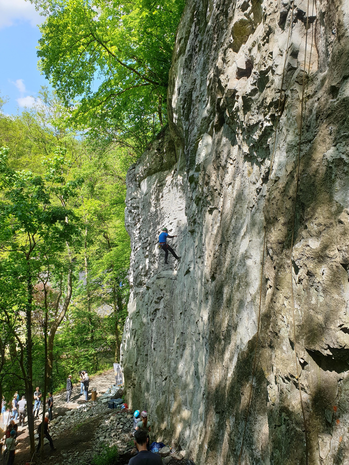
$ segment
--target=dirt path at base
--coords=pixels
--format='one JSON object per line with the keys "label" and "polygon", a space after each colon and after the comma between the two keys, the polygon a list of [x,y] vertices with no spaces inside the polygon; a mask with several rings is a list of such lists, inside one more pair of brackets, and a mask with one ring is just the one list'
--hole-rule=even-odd
{"label": "dirt path at base", "polygon": [[[51,430],[53,441],[56,451],[51,451],[48,443],[44,447],[44,454],[42,458],[35,456],[32,459],[34,464],[50,464],[57,465],[73,463],[74,465],[77,461],[72,458],[80,454],[83,455],[87,450],[91,450],[91,461],[92,459],[94,444],[94,437],[96,432],[104,421],[106,417],[110,418],[111,411],[106,408],[105,404],[100,404],[100,412],[88,418],[81,424],[74,424],[67,430],[56,436],[54,425]],[[70,403],[66,403],[66,391],[54,396],[53,420],[59,417],[64,416],[70,411],[78,408],[90,403],[91,394],[89,394],[89,400],[87,404],[83,395],[80,395],[80,383],[74,383],[73,392]],[[26,424],[24,428],[19,427],[18,442],[15,461],[15,465],[24,465],[31,460],[29,448],[29,443],[28,430]],[[96,387],[98,397],[102,394],[115,383],[115,378],[113,370],[109,370],[101,374],[90,377],[90,391]],[[35,431],[41,420],[40,415],[39,420],[35,420]]]}
{"label": "dirt path at base", "polygon": [[[120,453],[119,457],[113,465],[127,465],[131,457],[136,453],[133,438],[131,434],[133,422],[132,413],[124,409],[109,409],[107,403],[102,402],[101,396],[115,383],[114,370],[109,370],[101,374],[90,378],[90,392],[94,387],[97,391],[98,397],[97,402],[92,402],[89,394],[89,402],[85,401],[84,396],[80,394],[80,383],[74,385],[71,402],[67,403],[65,390],[54,397],[53,419],[50,431],[56,450],[51,451],[49,444],[45,444],[42,457],[35,454],[30,462],[29,440],[27,425],[18,428],[18,445],[16,450],[15,465],[91,465],[94,454],[99,456],[104,444],[108,447],[116,445]],[[184,459],[180,460],[171,457],[166,465],[193,465],[193,462]],[[42,420],[41,415],[39,420],[35,420],[35,431]]]}

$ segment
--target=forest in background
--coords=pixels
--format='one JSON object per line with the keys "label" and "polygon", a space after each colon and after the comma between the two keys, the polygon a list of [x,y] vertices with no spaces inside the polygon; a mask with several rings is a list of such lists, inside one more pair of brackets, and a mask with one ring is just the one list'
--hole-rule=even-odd
{"label": "forest in background", "polygon": [[25,327],[30,316],[32,340],[32,384],[43,386],[45,375],[45,357],[47,361],[47,389],[57,389],[64,386],[67,375],[85,369],[93,374],[118,358],[123,324],[125,319],[128,294],[127,276],[130,250],[129,239],[124,227],[124,204],[126,189],[125,177],[128,167],[137,158],[134,152],[121,147],[112,147],[108,150],[98,150],[96,143],[92,149],[88,141],[76,132],[62,126],[61,121],[65,111],[55,96],[44,90],[41,94],[42,105],[11,118],[0,115],[0,180],[1,198],[0,227],[1,240],[0,259],[1,313],[1,385],[3,393],[8,395],[18,389],[23,391],[28,368],[28,342]]}
{"label": "forest in background", "polygon": [[[124,221],[127,170],[138,158],[167,122],[166,93],[176,31],[185,4],[184,0],[165,0],[160,3],[150,0],[132,0],[125,2],[118,0],[31,0],[46,18],[42,26],[38,50],[39,66],[55,91],[43,88],[36,108],[9,117],[0,112],[0,396],[5,395],[9,401],[15,389],[32,399],[34,386],[39,385],[46,395],[48,391],[63,388],[68,374],[84,370],[94,373],[118,359],[123,325],[126,317],[129,288],[127,278],[130,250],[129,238],[125,230]],[[33,450],[33,418],[29,407],[28,421]]]}

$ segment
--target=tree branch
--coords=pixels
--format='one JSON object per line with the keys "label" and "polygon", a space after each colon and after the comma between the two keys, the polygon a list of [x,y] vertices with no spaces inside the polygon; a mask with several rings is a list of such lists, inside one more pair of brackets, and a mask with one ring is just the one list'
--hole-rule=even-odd
{"label": "tree branch", "polygon": [[133,72],[137,75],[142,79],[151,84],[155,85],[157,86],[162,84],[160,83],[152,80],[143,75],[137,71],[137,70],[130,66],[124,63],[120,60],[117,57],[92,31],[91,33],[92,35],[99,44],[105,49],[107,53],[115,59],[120,65]]}
{"label": "tree branch", "polygon": [[89,111],[98,107],[101,105],[102,105],[112,97],[117,97],[130,90],[132,90],[136,88],[148,86],[151,84],[149,83],[142,83],[144,84],[140,84],[129,87],[119,92],[110,94],[103,100],[97,104],[90,110]]}

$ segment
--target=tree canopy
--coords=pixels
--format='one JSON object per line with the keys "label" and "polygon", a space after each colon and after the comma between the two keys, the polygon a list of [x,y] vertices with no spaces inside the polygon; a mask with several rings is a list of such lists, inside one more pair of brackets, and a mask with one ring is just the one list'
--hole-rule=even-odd
{"label": "tree canopy", "polygon": [[[13,389],[25,391],[30,406],[34,384],[44,386],[44,391],[60,387],[71,370],[83,367],[92,373],[119,359],[119,351],[129,292],[127,277],[131,244],[124,226],[124,214],[127,170],[167,121],[166,93],[176,31],[186,0],[30,0],[47,17],[41,27],[42,37],[39,42],[38,52],[40,68],[56,90],[52,94],[46,89],[42,90],[39,105],[16,116],[6,117],[1,111],[4,100],[0,98],[0,327],[0,397],[9,395]],[[32,410],[29,406],[28,413],[32,450],[34,443]]]}
{"label": "tree canopy", "polygon": [[140,153],[166,121],[166,93],[176,31],[186,0],[163,0],[159,2],[152,0],[51,0],[32,0],[40,10],[49,15],[41,27],[42,37],[39,42],[38,54],[42,71],[50,81],[66,107],[70,108],[74,123],[81,128],[87,128],[93,137],[103,137],[106,141],[122,143],[128,141]]}
{"label": "tree canopy", "polygon": [[[15,117],[8,117],[0,112],[0,308],[0,398],[3,393],[8,397],[13,390],[25,391],[28,402],[32,397],[32,385],[40,385],[45,391],[61,387],[68,373],[83,367],[93,373],[119,359],[119,349],[126,312],[129,289],[127,279],[130,250],[130,242],[124,226],[124,212],[126,187],[125,178],[128,167],[135,159],[134,152],[119,146],[105,152],[96,142],[93,147],[82,137],[64,125],[66,111],[57,97],[44,90],[41,97],[42,105]],[[33,422],[30,418],[31,437],[33,438]]]}

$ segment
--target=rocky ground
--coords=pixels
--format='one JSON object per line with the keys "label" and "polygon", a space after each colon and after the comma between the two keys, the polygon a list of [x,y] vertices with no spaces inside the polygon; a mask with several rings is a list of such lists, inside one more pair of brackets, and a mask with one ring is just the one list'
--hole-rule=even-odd
{"label": "rocky ground", "polygon": [[[26,425],[19,429],[18,446],[16,454],[16,465],[24,465],[30,463],[41,464],[64,465],[62,464],[87,465],[91,464],[94,456],[102,454],[105,449],[116,445],[119,451],[119,458],[115,465],[127,464],[130,458],[136,453],[132,436],[133,417],[132,412],[126,409],[108,409],[108,401],[111,397],[116,398],[122,396],[122,390],[111,389],[115,381],[114,374],[112,370],[91,378],[90,387],[97,390],[97,401],[91,401],[91,395],[87,403],[80,394],[80,384],[74,386],[71,402],[66,403],[65,392],[54,396],[53,420],[50,424],[50,431],[56,450],[52,452],[46,439],[43,457],[34,456],[30,459],[28,431]],[[164,465],[186,465],[190,462],[184,458],[186,454],[182,451],[178,452],[166,447],[162,451]],[[36,420],[36,427],[41,421]]]}

